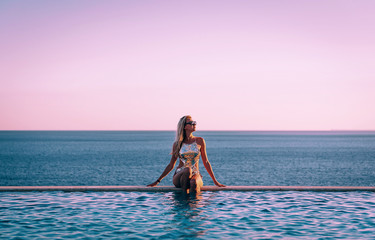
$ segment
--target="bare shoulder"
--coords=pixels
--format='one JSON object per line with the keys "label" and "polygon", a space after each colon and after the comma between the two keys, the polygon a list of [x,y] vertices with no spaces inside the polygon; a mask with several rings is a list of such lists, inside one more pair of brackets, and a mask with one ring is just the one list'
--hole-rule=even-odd
{"label": "bare shoulder", "polygon": [[196,140],[197,144],[202,145],[200,146],[204,146],[205,145],[205,141],[204,138],[200,137],[196,137]]}

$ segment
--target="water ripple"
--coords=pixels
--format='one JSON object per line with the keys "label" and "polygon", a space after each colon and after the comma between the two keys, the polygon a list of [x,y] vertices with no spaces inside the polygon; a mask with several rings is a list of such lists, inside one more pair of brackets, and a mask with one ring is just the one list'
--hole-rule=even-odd
{"label": "water ripple", "polygon": [[171,239],[180,238],[196,238],[200,239],[225,238],[302,238],[317,239],[322,238],[371,239],[375,230],[375,193],[369,192],[204,192],[195,196],[188,196],[181,193],[148,193],[126,192],[85,192],[69,193],[55,192],[0,193],[0,236],[5,239],[20,238],[72,238],[76,239],[99,238],[113,239],[134,238],[138,239],[161,238]]}

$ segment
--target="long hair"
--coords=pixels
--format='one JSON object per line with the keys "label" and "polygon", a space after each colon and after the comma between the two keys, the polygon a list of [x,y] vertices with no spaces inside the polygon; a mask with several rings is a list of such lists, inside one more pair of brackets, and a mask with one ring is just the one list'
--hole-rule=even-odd
{"label": "long hair", "polygon": [[[188,115],[181,117],[178,123],[177,128],[175,142],[174,142],[171,154],[174,156],[178,157],[179,156],[179,152],[181,148],[182,142],[185,140],[186,136],[186,132],[184,128],[186,123],[186,119],[192,117],[189,115]],[[174,152],[173,150],[174,148]]]}

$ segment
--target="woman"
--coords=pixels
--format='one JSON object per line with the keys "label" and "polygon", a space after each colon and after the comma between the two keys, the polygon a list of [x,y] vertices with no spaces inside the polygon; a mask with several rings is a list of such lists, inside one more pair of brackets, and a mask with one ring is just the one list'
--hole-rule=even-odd
{"label": "woman", "polygon": [[202,177],[199,171],[199,158],[201,155],[204,166],[216,185],[220,187],[225,187],[225,185],[219,183],[215,177],[210,163],[207,158],[206,151],[206,147],[204,139],[200,137],[196,137],[192,134],[196,128],[196,122],[188,115],[181,118],[177,127],[177,135],[172,150],[172,157],[169,163],[157,181],[146,186],[152,187],[155,186],[167,175],[172,171],[178,158],[180,159],[179,164],[173,176],[173,183],[177,188],[181,188],[185,192],[200,192],[200,190],[203,185]]}

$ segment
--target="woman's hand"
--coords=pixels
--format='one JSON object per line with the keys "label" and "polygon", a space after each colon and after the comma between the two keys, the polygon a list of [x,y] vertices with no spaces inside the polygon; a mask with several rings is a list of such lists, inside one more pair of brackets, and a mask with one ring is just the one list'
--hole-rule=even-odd
{"label": "woman's hand", "polygon": [[157,185],[158,183],[159,185],[159,181],[155,181],[155,182],[148,185],[146,186],[149,187],[153,187]]}
{"label": "woman's hand", "polygon": [[216,181],[215,184],[216,186],[221,187],[226,187],[226,185],[220,184],[220,183]]}

